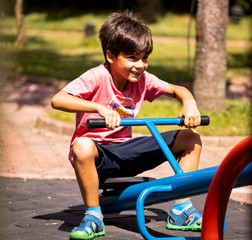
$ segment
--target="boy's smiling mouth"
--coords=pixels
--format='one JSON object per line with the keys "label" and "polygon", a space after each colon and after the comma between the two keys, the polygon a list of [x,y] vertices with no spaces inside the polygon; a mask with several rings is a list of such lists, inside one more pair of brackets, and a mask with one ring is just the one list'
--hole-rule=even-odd
{"label": "boy's smiling mouth", "polygon": [[133,75],[140,76],[143,72],[144,71],[139,72],[135,71],[130,71]]}

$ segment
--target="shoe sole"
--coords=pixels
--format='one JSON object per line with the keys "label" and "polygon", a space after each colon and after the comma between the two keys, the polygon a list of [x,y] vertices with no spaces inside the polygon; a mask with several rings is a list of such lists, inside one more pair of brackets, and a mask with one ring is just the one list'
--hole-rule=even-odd
{"label": "shoe sole", "polygon": [[71,233],[69,237],[71,240],[88,240],[93,239],[97,237],[103,236],[105,235],[105,231],[105,230],[98,233],[94,233],[90,236],[82,236],[79,234],[77,234]]}
{"label": "shoe sole", "polygon": [[176,226],[168,223],[166,227],[168,228],[166,229],[175,230],[190,231],[190,230],[193,231],[201,231],[201,227],[200,227],[195,224],[193,224],[189,226]]}

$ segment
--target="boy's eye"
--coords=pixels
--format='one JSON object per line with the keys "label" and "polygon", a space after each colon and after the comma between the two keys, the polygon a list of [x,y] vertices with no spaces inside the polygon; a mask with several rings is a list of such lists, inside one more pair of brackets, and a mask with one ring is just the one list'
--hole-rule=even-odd
{"label": "boy's eye", "polygon": [[[128,59],[136,61],[141,59],[141,56],[132,55],[128,55],[127,57]],[[148,59],[148,55],[146,55],[142,57],[143,60],[147,60]]]}

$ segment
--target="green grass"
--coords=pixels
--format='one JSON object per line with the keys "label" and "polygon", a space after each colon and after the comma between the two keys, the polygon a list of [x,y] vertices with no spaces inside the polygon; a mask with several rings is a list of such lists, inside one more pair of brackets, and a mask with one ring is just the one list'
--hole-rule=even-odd
{"label": "green grass", "polygon": [[[162,16],[157,16],[157,22],[148,25],[152,31],[153,35],[164,36],[187,37],[187,31],[189,20],[190,19],[189,14],[176,14],[169,12]],[[239,24],[234,24],[229,19],[227,29],[227,39],[234,40],[247,40],[251,39],[251,33],[250,29],[251,23],[251,16],[247,16],[242,18]],[[191,37],[195,37],[196,33],[195,28],[196,23],[195,18],[192,18],[191,31]]]}
{"label": "green grass", "polygon": [[172,42],[174,43],[158,42],[154,42],[154,49],[153,53],[149,56],[149,66],[148,71],[152,73],[162,79],[166,81],[175,83],[182,82],[187,80],[187,48],[185,43],[180,43]]}
{"label": "green grass", "polygon": [[49,116],[54,119],[67,123],[72,124],[74,125],[75,123],[75,115],[77,114],[73,113],[70,113],[57,110],[51,109],[47,110],[48,117]]}
{"label": "green grass", "polygon": [[235,78],[241,76],[251,76],[251,71],[252,53],[251,48],[247,46],[228,46],[227,49],[227,69],[226,78],[228,79]]}
{"label": "green grass", "polygon": [[[89,21],[93,21],[97,26],[97,32],[110,13],[106,13],[87,13],[79,16],[75,16],[62,19],[51,19],[44,13],[34,13],[25,16],[25,22],[26,28],[36,30],[36,33],[28,36],[28,46],[24,49],[19,49],[13,46],[16,38],[14,31],[0,31],[0,71],[39,76],[51,77],[60,79],[71,80],[90,68],[100,64],[104,59],[97,35],[91,38],[85,38],[83,32],[84,25]],[[186,42],[169,42],[156,40],[154,43],[154,50],[149,59],[149,71],[166,81],[176,83],[184,82],[188,80],[187,65],[187,46]],[[162,17],[157,16],[157,21],[147,25],[152,29],[153,35],[163,36],[186,37],[187,28],[187,24],[189,20],[189,15],[183,15],[168,13]],[[227,46],[227,59],[228,61],[227,78],[243,76],[249,76],[251,67],[251,52],[247,46]],[[249,39],[249,35],[245,36],[249,29],[248,24],[251,18],[245,16],[240,24],[236,24],[229,23],[228,27],[232,33],[230,39]],[[0,20],[0,28],[15,28],[15,18],[6,18]],[[191,70],[192,72],[195,50],[195,45],[191,43]],[[77,34],[68,34],[68,31],[76,31]]]}
{"label": "green grass", "polygon": [[[96,31],[98,31],[103,23],[106,21],[110,12],[97,12],[93,13],[91,12],[80,15],[67,17],[68,18],[52,18],[45,13],[32,13],[25,16],[25,25],[27,29],[53,30],[58,31],[77,31],[82,32],[86,23],[92,21],[96,26]],[[187,27],[189,20],[189,14],[175,14],[171,12],[167,12],[164,16],[156,16],[156,21],[153,23],[146,23],[152,31],[153,35],[161,36],[180,37],[187,37]],[[251,25],[251,17],[245,15],[242,19],[239,24],[235,24],[228,20],[227,35],[227,39],[240,40],[247,40],[251,39],[250,30],[249,26]],[[15,28],[15,19],[11,17],[4,18],[0,20],[0,28],[4,27],[7,28]],[[191,36],[194,37],[195,35],[195,20],[193,17],[192,21],[191,32]]]}
{"label": "green grass", "polygon": [[73,37],[49,36],[40,36],[30,37],[28,41],[29,43],[27,47],[23,49],[18,49],[13,46],[15,39],[14,35],[0,35],[0,52],[1,50],[0,59],[0,68],[4,69],[7,72],[12,72],[20,74],[49,77],[68,80],[72,80],[88,69],[97,65],[104,61],[102,53],[99,44],[98,39],[85,39],[81,37]]}
{"label": "green grass", "polygon": [[[104,59],[98,38],[97,37],[85,38],[81,35],[74,36],[51,35],[29,36],[27,48],[21,49],[14,47],[15,37],[13,34],[2,33],[0,36],[0,68],[6,72],[10,72],[29,75],[49,77],[68,80],[72,80],[87,70],[102,63]],[[188,78],[187,75],[187,48],[186,43],[180,42],[165,42],[154,42],[154,50],[149,59],[149,66],[148,71],[156,75],[160,78],[166,81],[176,83],[186,82]],[[243,76],[250,76],[251,51],[245,46],[227,46],[227,78]],[[193,63],[195,48],[194,43],[191,46],[191,68]]]}
{"label": "green grass", "polygon": [[[236,100],[226,100],[226,111],[213,112],[201,110],[201,115],[208,115],[211,122],[209,126],[201,126],[196,129],[201,135],[206,136],[247,136],[251,134],[251,118],[249,118],[251,110],[251,106],[248,102]],[[173,117],[177,117],[181,110],[181,105],[177,102],[172,100],[162,99],[158,99],[150,103],[145,101],[137,118],[152,118]],[[58,120],[73,124],[75,123],[75,114],[71,113],[67,113],[50,109],[48,112],[49,116]],[[140,127],[133,127],[133,132],[145,134],[149,134],[147,127],[142,126]],[[179,128],[174,126],[158,126],[158,130],[161,132]]]}
{"label": "green grass", "polygon": [[[25,27],[28,29],[53,30],[54,31],[77,31],[82,32],[84,28],[84,26],[87,22],[92,21],[97,27],[97,32],[100,27],[106,20],[108,17],[109,13],[103,12],[105,13],[87,13],[82,15],[74,16],[66,18],[54,19],[50,18],[46,13],[33,13],[26,15],[25,16]],[[1,20],[0,26],[1,28],[5,27],[10,28],[14,28],[16,27],[16,23],[14,17],[7,17]]]}

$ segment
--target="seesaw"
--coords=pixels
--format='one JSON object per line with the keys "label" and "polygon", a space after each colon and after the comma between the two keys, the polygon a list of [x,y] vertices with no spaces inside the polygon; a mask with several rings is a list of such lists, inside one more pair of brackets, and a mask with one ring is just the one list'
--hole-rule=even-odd
{"label": "seesaw", "polygon": [[[123,178],[109,179],[101,186],[104,190],[100,197],[100,203],[103,213],[113,213],[132,209],[136,209],[137,220],[139,231],[145,239],[152,240],[156,240],[160,239],[167,240],[178,239],[182,240],[187,239],[201,239],[201,238],[168,237],[162,238],[157,238],[150,235],[145,226],[144,210],[144,206],[170,201],[177,199],[203,194],[209,192],[207,198],[203,215],[202,234],[202,239],[219,239],[223,239],[223,230],[225,214],[228,201],[232,188],[244,186],[252,184],[251,174],[252,176],[252,155],[251,151],[252,147],[252,137],[247,138],[232,149],[220,166],[212,167],[186,173],[184,173],[156,127],[156,125],[177,125],[184,126],[183,118],[177,118],[156,118],[134,119],[121,119],[121,126],[147,126],[166,157],[171,166],[174,171],[175,175],[160,179],[138,178]],[[87,119],[87,127],[92,128],[105,128],[105,123],[104,119]],[[208,125],[210,121],[208,116],[201,116],[201,125]],[[218,209],[216,205],[222,205]],[[150,194],[152,197],[147,198]],[[211,182],[212,184],[209,190]]]}

